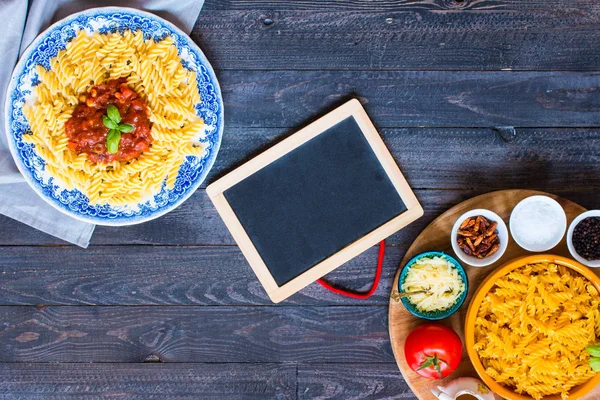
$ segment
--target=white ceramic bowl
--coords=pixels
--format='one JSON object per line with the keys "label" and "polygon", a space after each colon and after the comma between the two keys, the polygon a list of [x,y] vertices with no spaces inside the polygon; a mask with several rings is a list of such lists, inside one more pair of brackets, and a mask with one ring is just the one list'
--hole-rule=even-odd
{"label": "white ceramic bowl", "polygon": [[[517,244],[525,250],[533,252],[542,252],[547,251],[558,245],[564,236],[567,226],[567,222],[566,215],[561,205],[555,200],[547,196],[539,195],[535,195],[526,198],[519,202],[513,209],[511,213],[509,224],[511,235]],[[517,223],[516,220],[517,212],[524,207],[533,202],[540,202],[551,207],[559,216],[559,229],[556,235],[544,243],[529,243],[523,238],[516,234],[514,228]]]}
{"label": "white ceramic bowl", "polygon": [[[469,265],[476,267],[482,267],[487,266],[499,260],[505,252],[508,244],[509,236],[506,225],[500,216],[490,210],[482,209],[475,209],[462,214],[456,221],[451,232],[451,243],[454,252],[459,259]],[[488,257],[480,259],[474,256],[467,255],[459,248],[457,240],[457,233],[462,222],[466,219],[474,216],[482,216],[493,222],[497,221],[498,223],[497,229],[500,242],[500,247],[496,253]]]}
{"label": "white ceramic bowl", "polygon": [[568,248],[571,254],[575,260],[589,267],[593,267],[595,268],[600,267],[600,260],[595,260],[591,261],[584,258],[577,253],[573,245],[572,240],[573,232],[575,227],[584,219],[590,217],[600,217],[600,210],[591,210],[581,214],[572,221],[569,227],[567,234],[567,240],[566,238]]}

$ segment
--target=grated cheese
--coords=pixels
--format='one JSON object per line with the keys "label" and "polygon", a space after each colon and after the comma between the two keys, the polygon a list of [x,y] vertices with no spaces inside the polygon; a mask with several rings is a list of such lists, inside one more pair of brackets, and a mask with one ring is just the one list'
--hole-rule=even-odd
{"label": "grated cheese", "polygon": [[401,287],[403,292],[413,292],[423,290],[428,290],[428,293],[416,294],[408,297],[409,301],[415,305],[421,311],[435,311],[447,309],[453,305],[465,290],[465,285],[457,270],[452,263],[441,257],[424,257],[419,259],[411,266]]}

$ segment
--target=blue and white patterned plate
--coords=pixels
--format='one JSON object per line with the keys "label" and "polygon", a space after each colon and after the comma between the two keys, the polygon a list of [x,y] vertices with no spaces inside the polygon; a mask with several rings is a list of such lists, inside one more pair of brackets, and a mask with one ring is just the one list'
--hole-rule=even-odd
{"label": "blue and white patterned plate", "polygon": [[[108,7],[87,10],[70,16],[56,23],[39,35],[24,53],[14,70],[7,93],[5,108],[5,127],[11,152],[19,169],[32,188],[51,205],[72,217],[95,224],[117,226],[137,224],[156,218],[176,208],[197,189],[206,177],[214,162],[220,146],[223,128],[223,103],[218,82],[211,66],[199,47],[183,32],[171,23],[150,13],[128,8]],[[81,29],[102,33],[126,30],[142,30],[147,38],[160,40],[169,35],[173,36],[184,66],[197,72],[197,83],[202,103],[196,105],[197,114],[205,120],[206,131],[201,141],[206,149],[202,157],[188,157],[181,167],[173,189],[167,190],[164,184],[160,192],[148,201],[133,206],[90,205],[87,196],[77,190],[67,190],[45,170],[45,162],[36,154],[35,146],[24,142],[21,137],[31,128],[22,112],[22,108],[33,87],[39,82],[34,67],[41,65],[48,69],[51,61]]]}

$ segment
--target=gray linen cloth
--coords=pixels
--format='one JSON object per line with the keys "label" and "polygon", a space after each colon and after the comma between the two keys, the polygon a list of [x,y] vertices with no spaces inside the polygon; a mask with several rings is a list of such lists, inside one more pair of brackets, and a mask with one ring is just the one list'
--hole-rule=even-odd
{"label": "gray linen cloth", "polygon": [[87,247],[94,230],[95,225],[76,220],[56,210],[37,195],[24,180],[14,163],[6,142],[6,134],[4,130],[4,105],[6,91],[11,74],[19,56],[37,36],[41,32],[55,22],[73,13],[94,7],[113,6],[121,6],[137,8],[152,12],[170,21],[186,32],[190,34],[205,0],[33,0],[29,2],[25,0],[0,0],[0,20],[3,25],[3,33],[0,37],[0,52],[3,56],[0,68],[0,213],[54,236],[82,247]]}

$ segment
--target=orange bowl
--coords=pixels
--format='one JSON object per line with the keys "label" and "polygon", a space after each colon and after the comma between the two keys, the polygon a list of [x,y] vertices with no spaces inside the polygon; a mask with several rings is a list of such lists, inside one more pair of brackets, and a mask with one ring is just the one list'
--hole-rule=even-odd
{"label": "orange bowl", "polygon": [[[475,344],[475,338],[474,329],[477,312],[485,296],[495,284],[497,280],[512,271],[527,264],[543,263],[544,262],[558,264],[569,268],[577,272],[586,278],[600,291],[600,277],[583,265],[573,260],[560,256],[543,254],[518,258],[507,263],[498,268],[486,278],[478,288],[470,302],[466,316],[465,327],[465,344],[469,358],[481,379],[495,392],[499,395],[510,400],[532,400],[531,396],[515,393],[509,388],[502,386],[496,382],[490,376],[485,373],[485,369],[480,360],[477,351],[473,348]],[[585,383],[572,388],[569,393],[569,399],[573,400],[581,398],[600,384],[600,373],[597,373]],[[545,396],[543,400],[561,400],[560,394],[559,395]]]}

